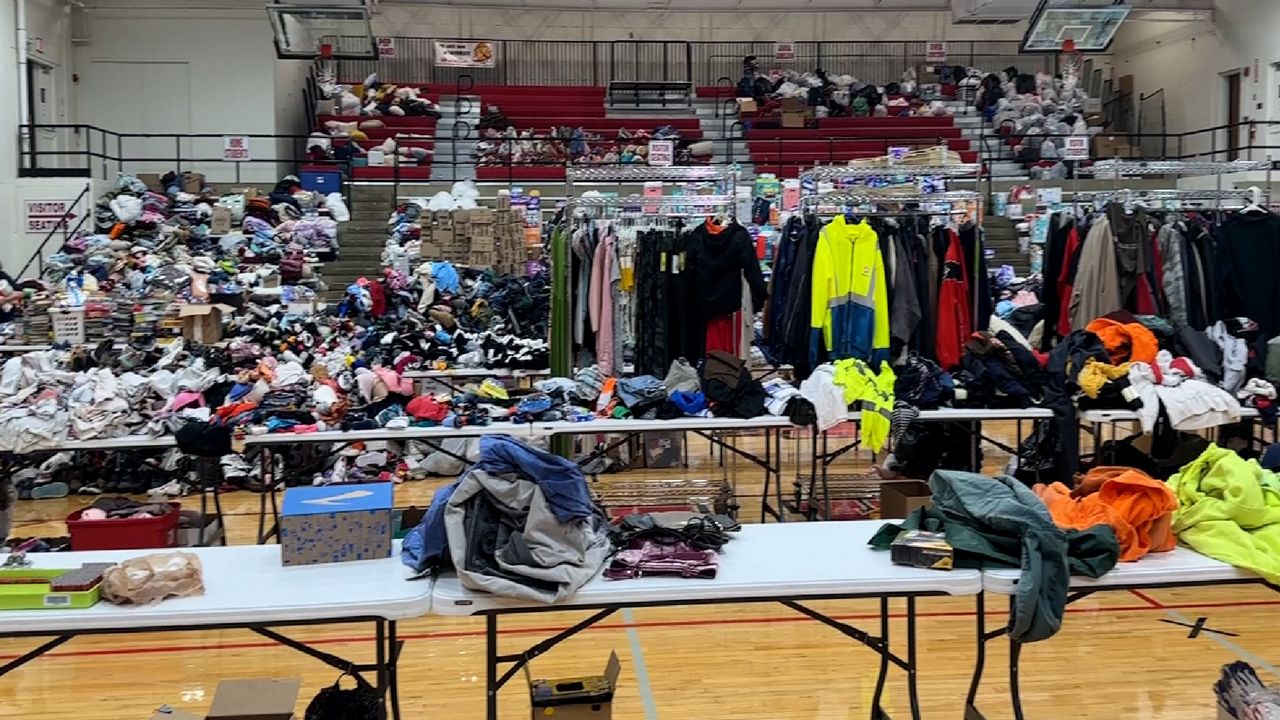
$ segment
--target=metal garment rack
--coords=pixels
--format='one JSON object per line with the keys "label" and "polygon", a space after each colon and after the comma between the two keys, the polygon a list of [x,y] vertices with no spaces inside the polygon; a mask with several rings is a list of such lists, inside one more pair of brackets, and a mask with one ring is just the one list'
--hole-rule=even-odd
{"label": "metal garment rack", "polygon": [[1269,157],[1268,160],[1205,161],[1157,160],[1148,161],[1113,159],[1096,161],[1087,171],[1092,173],[1095,179],[1109,177],[1113,182],[1113,186],[1118,186],[1121,177],[1164,175],[1183,176],[1216,175],[1216,196],[1202,199],[1214,199],[1220,201],[1228,197],[1223,188],[1223,176],[1232,173],[1258,171],[1266,171],[1265,190],[1266,204],[1270,204],[1272,163]]}

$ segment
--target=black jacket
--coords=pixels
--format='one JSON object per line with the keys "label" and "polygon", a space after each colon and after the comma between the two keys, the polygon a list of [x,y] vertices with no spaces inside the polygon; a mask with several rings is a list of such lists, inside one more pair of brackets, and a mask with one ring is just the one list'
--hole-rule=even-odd
{"label": "black jacket", "polygon": [[766,296],[766,287],[753,244],[746,229],[735,222],[719,233],[712,234],[703,223],[690,232],[688,238],[688,269],[694,281],[695,298],[705,318],[712,318],[731,314],[742,307],[741,283],[744,276],[750,287],[754,312],[759,312],[763,307]]}

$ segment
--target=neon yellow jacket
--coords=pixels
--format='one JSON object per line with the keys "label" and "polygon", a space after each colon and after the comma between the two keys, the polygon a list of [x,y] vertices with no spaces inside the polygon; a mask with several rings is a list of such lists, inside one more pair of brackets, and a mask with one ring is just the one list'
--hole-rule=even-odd
{"label": "neon yellow jacket", "polygon": [[847,406],[860,412],[862,444],[877,453],[884,448],[890,432],[892,415],[895,399],[894,391],[896,376],[888,362],[882,362],[878,373],[872,371],[866,362],[855,359],[846,359],[835,362],[834,382],[843,389],[843,398]]}
{"label": "neon yellow jacket", "polygon": [[1172,529],[1183,543],[1203,554],[1256,573],[1272,583],[1280,583],[1280,481],[1274,473],[1260,467],[1256,461],[1243,459],[1234,452],[1211,444],[1201,455],[1168,480],[1168,484],[1178,498],[1180,506],[1173,516]]}
{"label": "neon yellow jacket", "polygon": [[816,364],[820,342],[832,359],[855,358],[880,363],[887,360],[890,340],[888,299],[884,265],[877,234],[865,220],[856,224],[848,224],[841,214],[822,229],[815,251],[812,274],[810,361]]}

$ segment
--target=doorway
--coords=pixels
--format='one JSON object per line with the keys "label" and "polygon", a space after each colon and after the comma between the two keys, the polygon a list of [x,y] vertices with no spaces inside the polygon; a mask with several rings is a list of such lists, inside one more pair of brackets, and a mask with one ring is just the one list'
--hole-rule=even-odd
{"label": "doorway", "polygon": [[1226,113],[1227,135],[1227,160],[1232,161],[1239,159],[1241,144],[1240,140],[1241,122],[1241,75],[1238,71],[1224,76],[1227,86],[1226,98],[1227,102]]}
{"label": "doorway", "polygon": [[57,155],[35,154],[60,150],[59,130],[51,126],[57,122],[55,72],[52,66],[29,59],[27,63],[28,115],[23,121],[32,128],[29,149],[32,153],[28,159],[28,167],[41,169],[60,167],[64,158]]}

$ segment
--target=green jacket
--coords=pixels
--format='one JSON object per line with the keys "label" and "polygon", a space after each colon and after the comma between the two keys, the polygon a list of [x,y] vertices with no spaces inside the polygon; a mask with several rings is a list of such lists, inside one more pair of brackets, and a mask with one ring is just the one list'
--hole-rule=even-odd
{"label": "green jacket", "polygon": [[1049,638],[1060,629],[1068,593],[1070,573],[1098,577],[1113,568],[1119,557],[1119,545],[1110,526],[1100,525],[1083,532],[1066,532],[1056,527],[1044,503],[1030,490],[1014,478],[955,471],[936,471],[929,480],[933,495],[933,507],[916,511],[899,526],[885,525],[872,540],[872,545],[886,550],[900,530],[919,529],[944,532],[955,553],[955,566],[973,568],[1022,568],[1022,574],[1012,608],[1008,633],[1012,639],[1025,643]]}
{"label": "green jacket", "polygon": [[1260,467],[1256,461],[1243,459],[1232,451],[1212,444],[1200,455],[1168,480],[1168,484],[1177,496],[1180,508],[1174,514],[1172,528],[1181,542],[1203,554],[1256,573],[1272,583],[1280,583],[1280,481],[1275,474]]}

